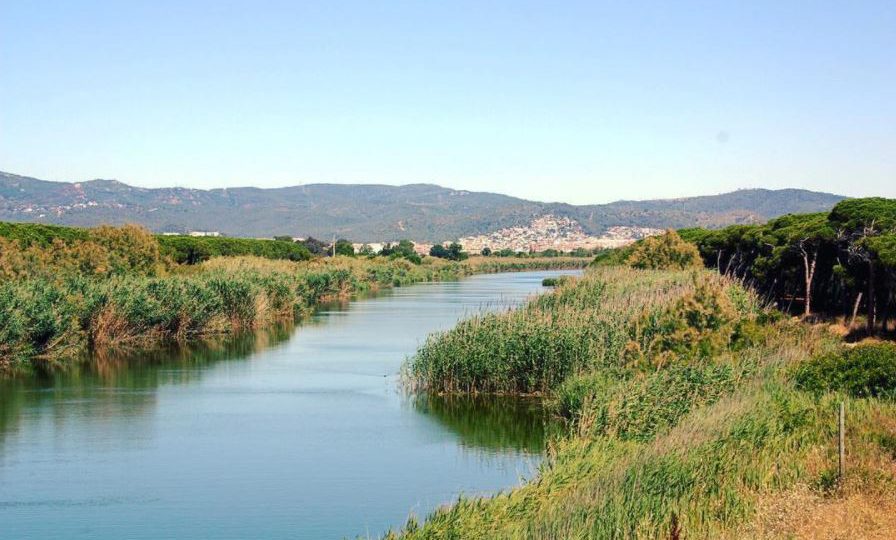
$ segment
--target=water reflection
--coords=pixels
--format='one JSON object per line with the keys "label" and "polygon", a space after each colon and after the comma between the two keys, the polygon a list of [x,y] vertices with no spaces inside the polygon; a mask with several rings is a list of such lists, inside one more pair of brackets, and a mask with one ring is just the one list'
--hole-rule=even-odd
{"label": "water reflection", "polygon": [[111,418],[124,415],[133,419],[144,418],[140,411],[156,404],[156,390],[163,385],[183,385],[195,383],[204,376],[206,368],[216,363],[246,359],[253,355],[287,341],[294,331],[294,326],[282,324],[263,330],[195,341],[187,345],[174,343],[147,349],[106,349],[97,351],[69,365],[35,377],[22,377],[0,380],[0,445],[7,434],[17,429],[24,411],[47,409],[56,424],[64,423],[67,417]]}
{"label": "water reflection", "polygon": [[373,536],[404,522],[409,512],[422,515],[462,494],[487,494],[515,485],[537,467],[544,443],[545,426],[538,402],[495,398],[417,398],[410,402],[397,390],[400,365],[430,333],[451,328],[459,318],[481,310],[515,305],[541,289],[541,280],[558,272],[534,272],[473,277],[462,281],[404,287],[352,304],[328,304],[296,330],[289,326],[192,345],[98,355],[66,371],[40,378],[0,381],[0,536],[14,538],[254,538],[338,538],[368,532]]}
{"label": "water reflection", "polygon": [[548,419],[539,399],[525,399],[503,396],[455,396],[421,395],[410,399],[415,410],[419,413],[435,419],[439,424],[457,434],[461,445],[491,451],[512,451],[536,455],[542,453],[544,448]]}

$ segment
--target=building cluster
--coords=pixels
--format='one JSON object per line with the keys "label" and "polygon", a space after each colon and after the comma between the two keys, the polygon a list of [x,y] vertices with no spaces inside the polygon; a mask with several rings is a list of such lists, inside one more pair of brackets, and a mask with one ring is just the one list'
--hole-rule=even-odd
{"label": "building cluster", "polygon": [[567,217],[560,217],[549,214],[536,218],[528,225],[502,229],[488,234],[466,237],[459,239],[465,250],[471,252],[478,252],[487,247],[493,251],[508,249],[519,252],[543,251],[549,249],[567,252],[580,248],[591,249],[622,246],[644,237],[662,233],[660,229],[641,227],[613,226],[599,237],[586,234],[577,221]]}

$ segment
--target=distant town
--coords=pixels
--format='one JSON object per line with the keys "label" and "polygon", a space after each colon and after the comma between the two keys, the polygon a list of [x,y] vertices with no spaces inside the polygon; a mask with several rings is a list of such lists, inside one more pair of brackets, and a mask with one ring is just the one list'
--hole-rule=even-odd
{"label": "distant town", "polygon": [[[486,234],[443,241],[442,245],[447,246],[454,242],[459,243],[465,251],[472,253],[480,253],[484,250],[493,252],[510,251],[517,253],[531,253],[552,250],[559,252],[572,252],[578,250],[586,250],[590,251],[623,246],[642,238],[662,233],[662,229],[645,227],[617,226],[610,227],[600,236],[587,235],[575,220],[550,214],[534,218],[529,225],[506,228]],[[397,243],[399,238],[388,241],[363,243],[352,243],[355,252],[366,252],[379,253],[386,245]],[[186,233],[170,232],[163,232],[162,235],[179,235],[184,234],[195,237],[216,237],[222,235],[217,231],[191,231]],[[414,242],[414,250],[421,255],[429,254],[435,244],[424,242]],[[301,242],[307,240],[307,237],[292,237],[293,241]]]}

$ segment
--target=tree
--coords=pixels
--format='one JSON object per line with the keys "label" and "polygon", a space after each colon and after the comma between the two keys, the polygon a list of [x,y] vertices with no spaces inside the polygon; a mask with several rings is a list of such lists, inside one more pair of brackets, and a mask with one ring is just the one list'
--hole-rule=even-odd
{"label": "tree", "polygon": [[448,246],[449,256],[449,260],[460,261],[468,259],[468,254],[462,250],[462,246],[457,242],[453,242]]}
{"label": "tree", "polygon": [[784,252],[796,252],[802,261],[805,296],[804,309],[804,315],[809,316],[812,310],[811,305],[814,281],[820,252],[832,245],[835,234],[827,220],[827,215],[823,213],[814,214],[788,215],[774,220],[768,224],[768,234],[777,239],[776,256],[781,257]]}
{"label": "tree", "polygon": [[313,256],[326,256],[329,252],[329,244],[310,236],[299,243],[305,247]]}
{"label": "tree", "polygon": [[288,242],[292,242],[294,241],[292,237],[287,235],[277,235],[279,236],[275,236],[272,238],[276,241]]}
{"label": "tree", "polygon": [[631,267],[646,269],[684,269],[702,266],[702,261],[697,247],[690,243],[686,242],[673,230],[667,230],[664,234],[646,238],[637,243],[626,261]]}
{"label": "tree", "polygon": [[345,239],[338,239],[335,244],[335,253],[338,255],[348,256],[352,257],[355,256],[355,251],[352,243]]}
{"label": "tree", "polygon": [[394,259],[397,258],[403,258],[415,264],[420,264],[422,260],[419,254],[416,253],[413,242],[406,240],[402,240],[395,244],[387,243],[380,252],[380,254]]}
{"label": "tree", "polygon": [[[835,230],[841,251],[845,253],[847,260],[857,263],[865,268],[866,303],[867,317],[866,326],[868,334],[873,334],[875,329],[877,301],[877,279],[878,253],[873,248],[875,237],[896,232],[896,200],[875,197],[860,199],[849,199],[839,202],[832,210],[827,219]],[[889,301],[885,300],[885,309]]]}
{"label": "tree", "polygon": [[358,252],[358,254],[363,256],[370,257],[374,256],[376,254],[373,249],[370,245],[365,243],[361,247]]}
{"label": "tree", "polygon": [[461,261],[468,258],[468,254],[462,250],[462,246],[456,242],[452,242],[447,248],[440,244],[433,245],[430,251],[430,256],[456,261]]}
{"label": "tree", "polygon": [[491,256],[492,252],[492,251],[489,247],[485,246],[481,251],[481,255],[486,257]]}

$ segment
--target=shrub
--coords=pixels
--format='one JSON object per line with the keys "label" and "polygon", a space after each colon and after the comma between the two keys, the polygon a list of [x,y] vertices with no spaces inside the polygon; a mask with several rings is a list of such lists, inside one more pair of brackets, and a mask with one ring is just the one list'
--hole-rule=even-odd
{"label": "shrub", "polygon": [[645,238],[636,244],[633,250],[626,260],[627,264],[633,267],[643,269],[665,269],[678,270],[703,267],[699,251],[696,246],[683,240],[674,230],[668,230],[663,235]]}
{"label": "shrub", "polygon": [[896,345],[889,343],[862,345],[817,357],[801,365],[796,372],[796,381],[799,388],[818,394],[831,391],[840,391],[854,397],[877,397],[896,398]]}

